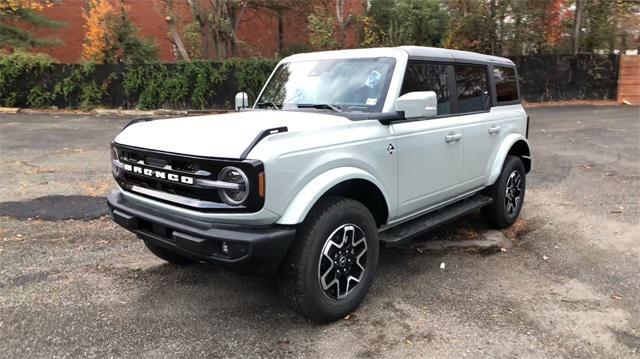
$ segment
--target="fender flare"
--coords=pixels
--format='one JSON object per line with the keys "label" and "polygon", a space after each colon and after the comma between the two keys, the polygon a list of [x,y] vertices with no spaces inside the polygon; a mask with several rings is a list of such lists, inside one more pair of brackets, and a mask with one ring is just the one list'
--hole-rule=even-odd
{"label": "fender flare", "polygon": [[503,165],[509,152],[513,146],[516,142],[523,141],[526,145],[529,155],[530,156],[524,156],[530,158],[531,151],[530,146],[526,138],[520,134],[515,133],[511,133],[505,137],[497,151],[491,166],[488,171],[489,175],[485,184],[486,186],[490,186],[496,181],[500,174]]}
{"label": "fender flare", "polygon": [[369,181],[377,187],[383,195],[388,208],[391,209],[390,203],[386,192],[380,182],[371,174],[359,168],[353,167],[339,167],[327,171],[314,178],[301,189],[289,203],[284,212],[276,224],[285,225],[295,225],[303,222],[308,213],[318,200],[326,193],[335,186],[347,180],[358,179]]}

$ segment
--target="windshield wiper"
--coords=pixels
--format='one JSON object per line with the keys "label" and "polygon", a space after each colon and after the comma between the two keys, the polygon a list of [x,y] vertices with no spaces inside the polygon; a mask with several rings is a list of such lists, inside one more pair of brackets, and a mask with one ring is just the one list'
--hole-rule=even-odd
{"label": "windshield wiper", "polygon": [[330,104],[297,104],[298,109],[299,108],[307,108],[324,109],[328,109],[334,112],[342,112],[341,108],[339,106],[335,106]]}
{"label": "windshield wiper", "polygon": [[275,110],[279,110],[280,109],[278,105],[277,105],[272,101],[266,101],[264,102],[260,102],[256,103],[256,106],[260,107],[259,108],[267,106],[269,106],[275,109]]}

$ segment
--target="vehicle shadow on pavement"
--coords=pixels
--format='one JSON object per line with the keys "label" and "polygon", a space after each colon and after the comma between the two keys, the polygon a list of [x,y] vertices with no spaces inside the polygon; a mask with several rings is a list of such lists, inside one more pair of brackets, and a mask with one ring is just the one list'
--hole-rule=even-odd
{"label": "vehicle shadow on pavement", "polygon": [[[196,318],[200,320],[217,322],[221,320],[247,321],[247,325],[254,326],[248,322],[258,317],[262,320],[284,320],[293,324],[307,326],[311,323],[301,318],[288,308],[278,293],[275,279],[271,277],[247,276],[235,273],[221,266],[203,263],[183,267],[166,263],[162,263],[130,273],[117,273],[116,276],[131,286],[137,287],[134,306],[135,310],[151,315],[153,311],[160,309],[176,320],[180,320],[184,316]],[[421,249],[425,243],[436,240],[465,241],[471,243],[479,237],[486,228],[481,225],[478,216],[474,214],[453,222],[399,248],[381,249],[378,273],[373,289],[398,285],[398,281],[407,283],[420,276],[432,277],[441,272],[440,266],[443,257],[461,257],[473,253],[480,255],[499,252],[500,248],[478,249],[472,246],[434,251]],[[378,302],[384,299],[379,290],[375,290],[365,299],[364,306],[371,302]]]}

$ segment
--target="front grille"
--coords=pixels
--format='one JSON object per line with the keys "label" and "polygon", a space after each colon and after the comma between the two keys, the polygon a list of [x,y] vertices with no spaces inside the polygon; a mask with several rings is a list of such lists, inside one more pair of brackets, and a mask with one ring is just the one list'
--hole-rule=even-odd
{"label": "front grille", "polygon": [[[263,166],[259,161],[249,160],[236,160],[191,156],[155,151],[120,145],[113,143],[114,155],[118,161],[124,165],[129,165],[144,169],[154,173],[157,171],[174,176],[172,180],[142,173],[136,173],[129,171],[119,171],[116,180],[123,189],[140,195],[186,207],[193,207],[162,198],[154,197],[146,193],[142,194],[134,190],[138,187],[200,201],[205,201],[210,204],[205,208],[197,208],[203,211],[234,211],[255,212],[262,208],[264,199],[257,196],[258,175],[263,171]],[[219,190],[214,188],[199,185],[194,181],[198,179],[216,181],[219,172],[226,166],[233,166],[239,168],[245,172],[250,182],[250,196],[242,206],[228,206],[220,199]],[[183,183],[185,179],[192,179],[192,183]],[[219,204],[214,207],[210,203]]]}

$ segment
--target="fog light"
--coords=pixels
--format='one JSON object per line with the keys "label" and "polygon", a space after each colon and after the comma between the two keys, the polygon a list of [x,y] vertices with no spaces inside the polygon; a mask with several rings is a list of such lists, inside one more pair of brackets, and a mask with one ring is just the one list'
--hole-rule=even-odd
{"label": "fog light", "polygon": [[230,255],[229,254],[229,246],[227,242],[222,242],[220,246],[220,252],[226,256]]}

